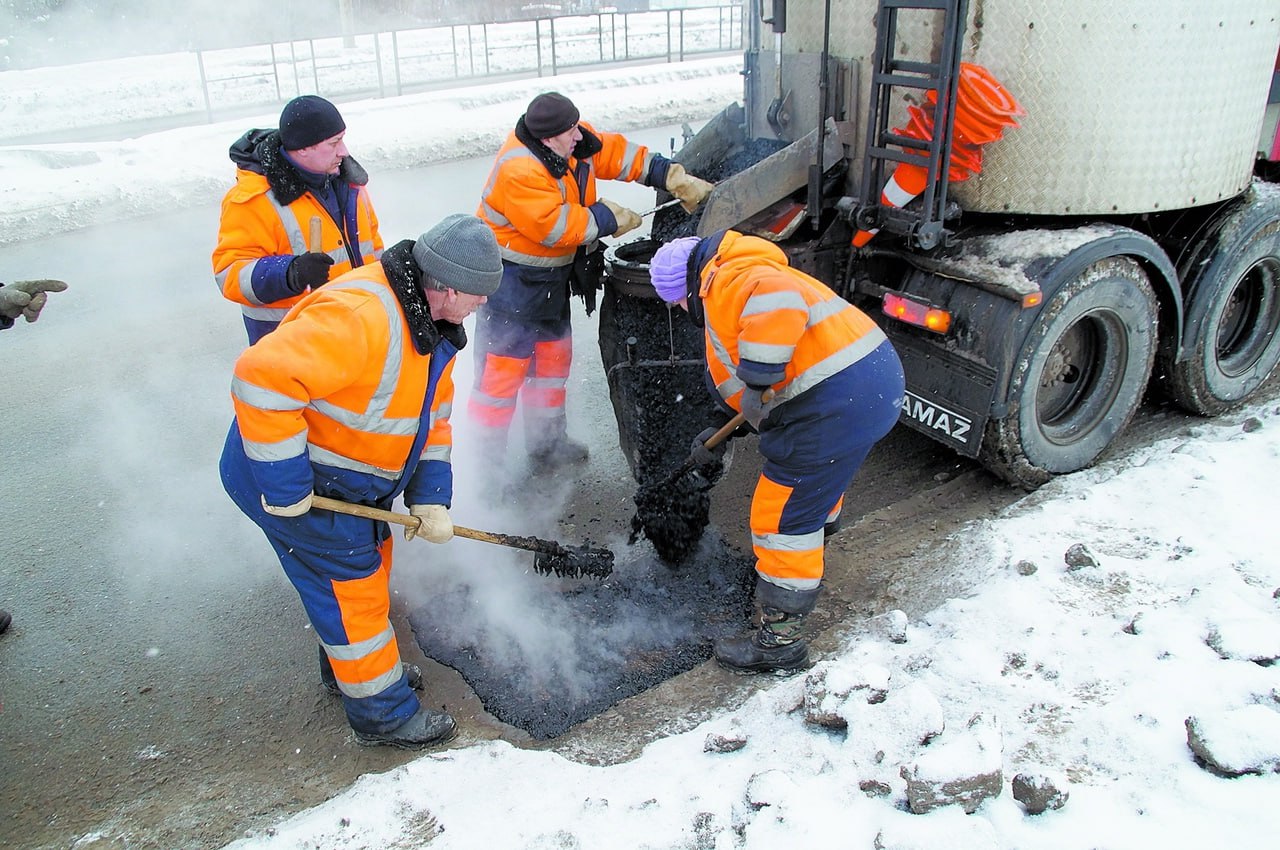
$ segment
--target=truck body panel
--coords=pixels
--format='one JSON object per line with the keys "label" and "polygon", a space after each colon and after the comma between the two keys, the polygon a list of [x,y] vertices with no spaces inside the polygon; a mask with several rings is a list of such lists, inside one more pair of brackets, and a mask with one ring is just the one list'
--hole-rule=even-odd
{"label": "truck body panel", "polygon": [[[778,242],[794,267],[821,280],[881,323],[903,360],[908,389],[901,422],[979,461],[1009,482],[1030,488],[1093,462],[1133,417],[1151,379],[1163,395],[1191,412],[1211,415],[1243,402],[1273,375],[1280,361],[1280,151],[1274,100],[1280,95],[1280,9],[1270,0],[1209,4],[1187,0],[1051,3],[1038,0],[816,0],[747,0],[744,103],[729,106],[674,157],[717,185],[697,215],[665,209],[654,218],[653,242],[733,228]],[[955,82],[976,69],[1017,99],[979,148],[978,169],[969,167],[973,101],[962,105]],[[887,298],[948,317],[942,331],[884,308]],[[902,192],[897,177],[926,173],[923,191]],[[614,293],[620,315],[629,311],[626,293]],[[774,33],[761,6],[786,27]],[[1010,106],[990,100],[977,109]],[[697,368],[686,355],[678,369]]]}

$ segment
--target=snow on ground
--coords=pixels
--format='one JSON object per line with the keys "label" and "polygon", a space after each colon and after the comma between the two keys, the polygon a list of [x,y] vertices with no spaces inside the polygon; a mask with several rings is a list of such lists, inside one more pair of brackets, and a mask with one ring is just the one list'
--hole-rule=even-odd
{"label": "snow on ground", "polygon": [[[806,676],[761,679],[755,698],[692,731],[658,740],[633,761],[601,768],[493,742],[433,752],[385,775],[369,775],[322,806],[231,845],[236,848],[367,847],[762,848],[780,845],[863,848],[1270,848],[1280,829],[1280,568],[1274,471],[1280,467],[1280,406],[1273,402],[1191,426],[1180,436],[1055,482],[1000,515],[943,542],[935,555],[978,589],[906,625],[891,613],[854,629]],[[374,173],[492,151],[530,96],[549,87],[568,93],[599,127],[618,130],[705,119],[741,94],[736,61],[707,61],[578,75],[343,105],[351,146]],[[0,239],[10,242],[217,199],[231,181],[225,147],[252,121],[237,121],[109,143],[0,147]],[[1044,789],[1041,803],[1023,804],[1027,787]]]}
{"label": "snow on ground", "polygon": [[[657,741],[631,762],[600,768],[495,742],[433,753],[385,775],[368,775],[334,800],[231,848],[433,847],[754,848],[797,846],[868,848],[1141,848],[1270,847],[1280,829],[1280,685],[1280,560],[1276,556],[1274,472],[1280,462],[1280,406],[1273,403],[1202,424],[1119,460],[1057,480],[1000,515],[946,541],[938,553],[956,572],[986,577],[971,595],[953,600],[905,628],[889,614],[849,631],[838,650],[801,677],[760,679],[760,690],[748,703],[689,732]],[[1197,763],[1188,744],[1189,717],[1209,728],[1219,766],[1259,771],[1231,778]],[[1052,783],[1066,804],[1034,815],[1012,793],[1015,775],[1027,784]],[[925,780],[927,792],[908,797],[906,777]],[[928,808],[951,792],[959,803]]]}

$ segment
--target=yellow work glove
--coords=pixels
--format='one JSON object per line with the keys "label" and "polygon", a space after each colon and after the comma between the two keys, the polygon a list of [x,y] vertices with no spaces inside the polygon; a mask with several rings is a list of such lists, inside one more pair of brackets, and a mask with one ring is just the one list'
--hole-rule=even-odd
{"label": "yellow work glove", "polygon": [[627,208],[605,199],[600,199],[601,203],[605,205],[614,215],[617,222],[617,228],[610,236],[618,237],[639,227],[642,222],[640,215]]}
{"label": "yellow work glove", "polygon": [[418,536],[432,543],[446,543],[454,536],[454,526],[445,506],[437,504],[427,505],[409,505],[409,513],[418,518],[420,522],[417,528],[406,526],[404,532],[405,540],[411,540]]}
{"label": "yellow work glove", "polygon": [[692,214],[697,208],[708,196],[713,188],[713,184],[687,173],[682,165],[678,163],[672,163],[669,167],[666,180],[666,190],[682,201],[681,206],[688,213]]}
{"label": "yellow work glove", "polygon": [[308,493],[304,498],[293,504],[286,506],[277,506],[266,503],[265,495],[261,497],[263,509],[268,513],[275,516],[286,517],[296,517],[306,513],[310,510],[312,505],[313,493]]}

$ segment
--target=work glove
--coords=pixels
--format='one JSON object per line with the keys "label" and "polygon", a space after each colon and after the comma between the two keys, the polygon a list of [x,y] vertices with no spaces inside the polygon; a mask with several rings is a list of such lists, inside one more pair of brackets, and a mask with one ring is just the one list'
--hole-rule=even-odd
{"label": "work glove", "polygon": [[719,430],[715,425],[705,429],[694,438],[690,448],[690,458],[699,465],[706,465],[719,464],[724,456],[730,439],[728,438],[711,448],[707,448],[705,444]]}
{"label": "work glove", "polygon": [[588,251],[585,245],[577,250],[571,267],[570,282],[571,295],[582,298],[588,317],[594,312],[597,302],[597,292],[603,288],[605,268],[604,251],[599,242],[594,251]]}
{"label": "work glove", "polygon": [[68,287],[64,281],[50,279],[16,281],[6,285],[0,282],[0,315],[9,320],[15,320],[20,314],[29,322],[35,322],[47,301],[47,292],[62,292]]}
{"label": "work glove", "polygon": [[312,505],[313,493],[309,492],[304,498],[293,504],[286,506],[275,506],[266,502],[265,494],[261,498],[263,509],[269,514],[281,517],[295,517],[300,516],[308,512]]}
{"label": "work glove", "polygon": [[682,201],[681,206],[689,214],[694,213],[699,205],[708,197],[713,188],[713,184],[687,173],[682,165],[678,163],[672,163],[669,167],[666,180],[666,190]]}
{"label": "work glove", "polygon": [[742,393],[740,405],[743,414],[747,422],[758,432],[769,411],[763,398],[763,391],[748,386]]}
{"label": "work glove", "polygon": [[435,504],[427,505],[409,505],[409,513],[418,518],[420,522],[417,528],[406,526],[404,532],[405,540],[411,540],[419,536],[432,543],[446,543],[454,536],[454,527],[446,506]]}
{"label": "work glove", "polygon": [[641,216],[632,210],[605,199],[600,199],[600,203],[604,204],[616,218],[617,228],[610,236],[618,237],[639,227],[642,222]]}
{"label": "work glove", "polygon": [[329,255],[318,252],[309,252],[295,256],[289,265],[286,274],[286,285],[295,294],[299,294],[308,289],[318,288],[328,282],[329,270],[335,261]]}

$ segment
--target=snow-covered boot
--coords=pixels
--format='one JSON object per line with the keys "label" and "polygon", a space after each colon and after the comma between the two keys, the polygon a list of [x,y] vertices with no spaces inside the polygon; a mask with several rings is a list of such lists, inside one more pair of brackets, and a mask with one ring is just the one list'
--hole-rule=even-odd
{"label": "snow-covered boot", "polygon": [[811,667],[804,627],[806,618],[815,606],[820,589],[800,591],[785,589],[758,578],[755,596],[760,607],[760,626],[748,635],[716,641],[713,645],[713,655],[721,665],[739,673],[794,672]]}
{"label": "snow-covered boot", "polygon": [[[323,646],[319,646],[319,655],[321,682],[326,691],[335,696],[341,693],[329,658],[325,652]],[[421,669],[416,665],[406,662],[402,664],[410,687],[415,690],[423,690],[423,675]]]}
{"label": "snow-covered boot", "polygon": [[354,731],[357,743],[364,746],[375,746],[382,745],[411,750],[423,749],[449,740],[456,732],[456,724],[452,716],[444,712],[439,712],[420,706],[416,714],[399,727],[388,732],[378,733]]}

